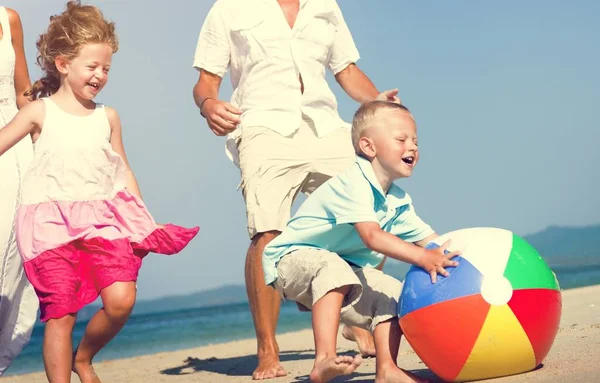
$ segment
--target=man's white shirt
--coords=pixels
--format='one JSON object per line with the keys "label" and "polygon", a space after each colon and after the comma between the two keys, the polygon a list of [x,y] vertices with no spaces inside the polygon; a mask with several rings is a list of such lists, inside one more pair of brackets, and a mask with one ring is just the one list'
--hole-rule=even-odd
{"label": "man's white shirt", "polygon": [[[290,136],[299,128],[303,114],[313,120],[318,137],[322,137],[341,127],[350,128],[348,124],[341,119],[337,111],[337,102],[333,93],[327,84],[325,67],[335,75],[359,59],[359,54],[347,25],[335,0],[300,0],[300,9],[293,28],[290,27],[280,6],[275,0],[217,0],[208,14],[200,33],[195,54],[193,66],[223,77],[229,69],[233,92],[230,103],[242,112],[240,126],[228,136],[227,145],[228,156],[238,165],[236,141],[242,127],[265,127],[273,130],[284,136]],[[304,85],[304,93],[301,92],[300,75]]]}

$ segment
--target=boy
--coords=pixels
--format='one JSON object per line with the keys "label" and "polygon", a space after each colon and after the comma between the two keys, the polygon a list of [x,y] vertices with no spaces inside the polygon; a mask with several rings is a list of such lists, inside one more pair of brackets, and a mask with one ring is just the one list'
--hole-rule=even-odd
{"label": "boy", "polygon": [[357,156],[355,164],[317,189],[303,204],[281,235],[271,242],[264,251],[263,262],[266,283],[274,286],[284,298],[288,298],[311,310],[316,352],[315,363],[309,379],[314,382],[325,382],[337,376],[352,373],[361,362],[361,357],[338,357],[336,351],[337,330],[340,318],[345,324],[369,329],[373,332],[376,351],[376,383],[419,382],[419,378],[399,368],[396,363],[401,334],[397,319],[397,306],[402,286],[401,282],[376,269],[386,256],[420,266],[428,272],[434,284],[438,274],[449,275],[443,267],[456,266],[457,262],[451,260],[458,252],[444,254],[448,243],[433,251],[422,248],[438,235],[416,215],[409,196],[392,181],[410,176],[419,158],[415,120],[403,105],[380,101],[374,101],[362,105],[354,116],[352,127],[352,140]]}

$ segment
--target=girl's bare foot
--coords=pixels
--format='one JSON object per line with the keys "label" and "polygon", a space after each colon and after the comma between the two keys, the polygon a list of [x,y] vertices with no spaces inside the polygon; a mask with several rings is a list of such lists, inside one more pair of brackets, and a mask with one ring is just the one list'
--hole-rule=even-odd
{"label": "girl's bare foot", "polygon": [[76,350],[73,355],[72,371],[76,373],[80,379],[81,383],[102,383],[98,376],[97,376],[91,363],[78,361],[76,359]]}
{"label": "girl's bare foot", "polygon": [[362,356],[366,358],[371,357],[375,357],[376,353],[374,341],[372,334],[368,331],[357,327],[352,327],[345,325],[342,331],[342,336],[346,339],[350,341],[355,341],[357,344],[360,352]]}
{"label": "girl's bare foot", "polygon": [[430,383],[430,380],[418,377],[418,376],[408,371],[401,369],[394,365],[393,367],[387,368],[382,368],[381,371],[377,371],[375,383]]}
{"label": "girl's bare foot", "polygon": [[349,356],[339,356],[327,357],[315,360],[314,366],[309,376],[312,383],[324,383],[329,381],[337,376],[350,374],[362,363],[362,358],[359,354],[353,357]]}

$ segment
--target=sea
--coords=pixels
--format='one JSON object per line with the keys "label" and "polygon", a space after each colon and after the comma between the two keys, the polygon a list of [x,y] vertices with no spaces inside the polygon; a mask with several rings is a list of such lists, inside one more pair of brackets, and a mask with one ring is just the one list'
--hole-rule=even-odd
{"label": "sea", "polygon": [[[207,345],[254,338],[254,329],[247,302],[148,314],[133,315],[118,335],[96,356],[95,361],[116,359],[198,347]],[[5,375],[16,375],[44,370],[42,352],[43,326],[35,326],[30,342],[10,368],[6,371]],[[600,265],[585,266],[559,266],[553,268],[562,290],[600,284]],[[293,302],[285,302],[282,306],[277,330],[278,334],[310,328],[310,313],[300,312]],[[88,322],[83,321],[76,324],[73,336],[74,346],[78,343]]]}

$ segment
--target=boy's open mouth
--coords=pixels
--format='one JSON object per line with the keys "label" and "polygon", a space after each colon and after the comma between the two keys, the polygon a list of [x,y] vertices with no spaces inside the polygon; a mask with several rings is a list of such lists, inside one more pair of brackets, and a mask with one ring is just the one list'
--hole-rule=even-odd
{"label": "boy's open mouth", "polygon": [[413,156],[409,156],[409,157],[402,158],[402,161],[406,163],[407,164],[412,165],[414,162],[414,158]]}
{"label": "boy's open mouth", "polygon": [[86,84],[96,89],[99,89],[100,84],[98,83],[91,83],[89,82]]}

